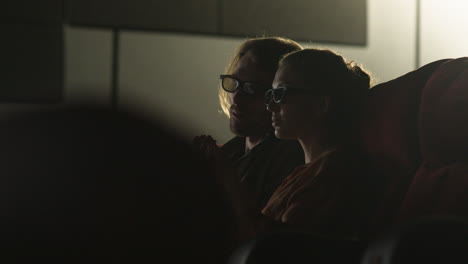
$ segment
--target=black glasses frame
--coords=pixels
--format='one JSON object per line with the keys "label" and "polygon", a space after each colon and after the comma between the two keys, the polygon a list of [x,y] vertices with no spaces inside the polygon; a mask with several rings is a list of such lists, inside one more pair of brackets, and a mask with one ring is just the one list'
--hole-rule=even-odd
{"label": "black glasses frame", "polygon": [[265,92],[265,104],[267,105],[271,103],[273,100],[273,102],[278,104],[282,104],[286,103],[285,96],[288,93],[292,92],[313,93],[313,92],[308,89],[304,89],[293,87],[277,87],[279,88],[274,88],[270,89]]}
{"label": "black glasses frame", "polygon": [[[229,93],[233,93],[240,89],[244,94],[251,95],[255,95],[260,94],[258,90],[262,90],[262,92],[269,89],[270,87],[266,85],[259,84],[254,82],[246,81],[242,81],[238,79],[231,75],[220,75],[221,83],[223,90]],[[224,79],[225,79],[227,78],[231,79],[235,81],[235,88],[236,89],[232,90],[227,89],[224,85]],[[246,84],[250,84],[250,86],[246,86]],[[257,89],[260,88],[262,89]]]}

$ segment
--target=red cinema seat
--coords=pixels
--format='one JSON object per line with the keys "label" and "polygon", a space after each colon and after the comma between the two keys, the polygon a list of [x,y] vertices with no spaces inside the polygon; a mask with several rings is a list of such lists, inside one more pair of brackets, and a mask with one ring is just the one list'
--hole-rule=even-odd
{"label": "red cinema seat", "polygon": [[415,173],[422,162],[419,144],[419,115],[421,92],[434,71],[441,65],[450,60],[441,60],[433,62],[393,80],[375,86],[370,91],[365,110],[365,116],[361,127],[362,147],[369,155],[373,174],[381,179],[383,188],[377,209],[369,227],[370,236],[378,234],[385,231],[393,225],[406,193]]}
{"label": "red cinema seat", "polygon": [[421,104],[419,114],[419,139],[422,163],[412,180],[398,215],[398,222],[411,221],[422,217],[433,216],[453,216],[468,219],[468,57],[449,60],[443,64],[434,72],[424,88],[421,97]]}

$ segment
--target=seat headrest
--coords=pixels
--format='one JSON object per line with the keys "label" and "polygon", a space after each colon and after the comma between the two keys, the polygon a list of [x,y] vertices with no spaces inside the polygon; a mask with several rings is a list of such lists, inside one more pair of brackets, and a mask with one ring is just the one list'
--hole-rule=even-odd
{"label": "seat headrest", "polygon": [[468,69],[468,56],[447,61],[434,72],[423,90],[421,102],[419,130],[420,130],[420,137],[421,153],[426,163],[443,164],[451,162],[468,160]]}
{"label": "seat headrest", "polygon": [[433,62],[393,80],[378,85],[371,89],[369,95],[365,108],[361,134],[363,137],[363,149],[373,157],[378,160],[386,160],[403,169],[413,168],[419,163],[420,159],[418,140],[418,120],[420,96],[422,89],[433,72],[442,64],[448,60],[441,60]]}

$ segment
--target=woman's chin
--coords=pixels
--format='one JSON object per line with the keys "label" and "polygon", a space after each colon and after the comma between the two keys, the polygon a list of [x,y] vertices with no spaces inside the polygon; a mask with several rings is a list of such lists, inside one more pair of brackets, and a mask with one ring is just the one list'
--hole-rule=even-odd
{"label": "woman's chin", "polygon": [[298,138],[296,133],[290,133],[293,131],[289,130],[289,131],[283,128],[282,130],[280,127],[275,127],[275,136],[280,139],[297,140]]}

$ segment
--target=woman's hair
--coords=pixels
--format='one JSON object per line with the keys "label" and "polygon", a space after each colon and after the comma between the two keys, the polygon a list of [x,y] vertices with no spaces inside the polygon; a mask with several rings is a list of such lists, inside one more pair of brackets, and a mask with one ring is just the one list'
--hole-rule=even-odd
{"label": "woman's hair", "polygon": [[364,101],[371,84],[371,76],[363,68],[359,66],[353,61],[348,62],[341,56],[330,50],[312,49],[306,49],[297,51],[288,54],[281,59],[280,65],[287,65],[293,71],[300,76],[310,89],[316,90],[317,94],[328,100],[328,106],[325,112],[325,125],[328,134],[332,140],[338,143],[345,143],[354,135],[350,131],[355,131],[362,113]]}
{"label": "woman's hair", "polygon": [[[234,71],[240,59],[250,51],[250,54],[261,69],[266,72],[271,73],[273,77],[278,67],[278,62],[284,55],[294,51],[301,50],[302,46],[293,40],[279,37],[265,37],[263,38],[255,38],[246,40],[243,44],[238,47],[234,55],[226,67],[225,74],[232,74]],[[224,91],[220,84],[218,93],[221,107],[224,113],[229,117],[229,109],[231,104],[228,98],[228,93]]]}

